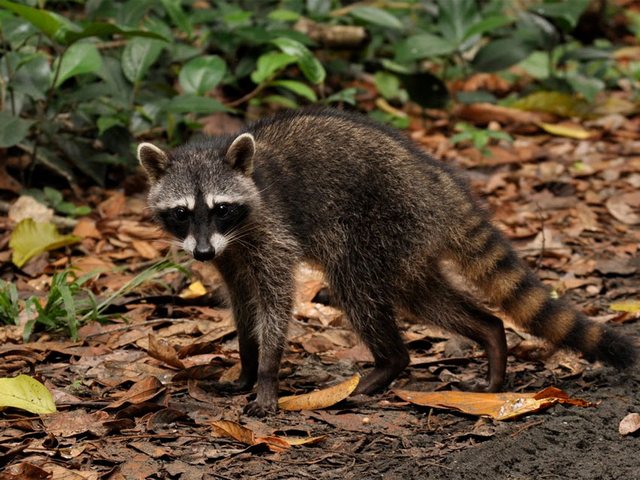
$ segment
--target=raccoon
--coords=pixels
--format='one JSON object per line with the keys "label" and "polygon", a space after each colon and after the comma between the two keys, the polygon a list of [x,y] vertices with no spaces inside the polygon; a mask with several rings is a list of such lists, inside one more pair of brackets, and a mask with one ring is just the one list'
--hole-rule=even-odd
{"label": "raccoon", "polygon": [[505,379],[507,351],[503,322],[469,294],[455,287],[442,270],[446,260],[493,306],[500,308],[521,328],[558,346],[580,351],[591,361],[600,360],[622,369],[637,359],[634,343],[606,326],[591,321],[562,299],[554,298],[495,226],[457,171],[425,154],[399,132],[361,116],[330,109],[287,111],[254,123],[236,135],[201,139],[167,152],[147,142],[138,146],[138,158],[150,181],[148,204],[163,228],[182,242],[183,248],[197,260],[215,262],[228,287],[239,339],[242,372],[237,382],[216,386],[228,392],[247,392],[256,384],[256,399],[246,405],[245,413],[262,417],[277,408],[278,372],[292,310],[294,266],[303,259],[323,268],[333,297],[374,357],[374,368],[362,379],[355,393],[370,394],[388,386],[409,363],[409,355],[396,323],[396,314],[401,311],[476,341],[485,349],[488,360],[487,379],[472,387],[478,390],[499,391]]}

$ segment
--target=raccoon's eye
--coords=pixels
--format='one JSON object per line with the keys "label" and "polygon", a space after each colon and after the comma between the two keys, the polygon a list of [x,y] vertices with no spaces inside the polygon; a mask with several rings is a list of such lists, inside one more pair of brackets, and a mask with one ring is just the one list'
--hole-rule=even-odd
{"label": "raccoon's eye", "polygon": [[171,214],[174,220],[180,223],[184,223],[188,221],[190,216],[188,210],[184,207],[179,207],[172,209]]}
{"label": "raccoon's eye", "polygon": [[216,217],[220,218],[224,218],[226,217],[231,213],[233,209],[232,205],[231,205],[227,203],[219,203],[221,204],[216,204],[213,209],[213,212]]}

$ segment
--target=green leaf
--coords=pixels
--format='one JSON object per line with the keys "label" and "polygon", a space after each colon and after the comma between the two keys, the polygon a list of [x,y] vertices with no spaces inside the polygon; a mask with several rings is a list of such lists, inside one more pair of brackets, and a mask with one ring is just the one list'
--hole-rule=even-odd
{"label": "green leaf", "polygon": [[166,107],[167,111],[175,113],[187,113],[206,114],[218,112],[228,111],[230,110],[218,101],[212,98],[188,94],[189,95],[180,95],[173,97]]}
{"label": "green leaf", "polygon": [[467,28],[473,24],[478,16],[478,7],[475,0],[438,0],[438,11],[437,24],[440,31],[445,39],[456,46],[460,44],[466,36]]}
{"label": "green leaf", "polygon": [[268,14],[268,18],[272,20],[286,22],[299,20],[298,19],[301,15],[294,11],[285,9],[277,9],[272,11]]}
{"label": "green leaf", "polygon": [[562,65],[569,60],[575,60],[583,62],[602,60],[612,60],[612,53],[607,50],[591,47],[584,47],[568,51],[563,54],[558,61],[559,65]]}
{"label": "green leaf", "polygon": [[142,30],[130,29],[124,29],[110,23],[94,22],[86,25],[79,31],[74,31],[70,30],[65,32],[63,39],[65,44],[71,44],[81,39],[92,37],[98,37],[102,38],[106,37],[110,37],[114,35],[118,35],[126,37],[138,37],[155,39],[164,42],[168,41],[165,37],[156,33]]}
{"label": "green leaf", "polygon": [[213,89],[223,78],[226,72],[226,64],[224,60],[218,56],[214,55],[207,55],[195,58],[186,63],[180,71],[179,78],[180,85],[185,93],[192,94],[203,95]]}
{"label": "green leaf", "polygon": [[144,77],[150,68],[158,59],[165,43],[157,40],[142,38],[135,38],[125,45],[122,55],[121,64],[125,77],[134,84],[138,84]]}
{"label": "green leaf", "polygon": [[317,96],[315,92],[307,85],[301,82],[292,80],[280,80],[272,82],[271,83],[272,86],[281,87],[289,90],[300,96],[301,96],[313,102],[317,102]]}
{"label": "green leaf", "polygon": [[275,45],[283,52],[296,58],[299,67],[307,79],[313,83],[318,84],[323,82],[326,76],[326,72],[324,68],[317,58],[313,54],[304,44],[293,39],[284,37],[280,37],[270,41]]}
{"label": "green leaf", "polygon": [[268,95],[261,99],[265,103],[269,103],[283,106],[287,108],[293,109],[299,107],[298,103],[294,100],[288,97],[280,95]]}
{"label": "green leaf", "polygon": [[539,15],[556,19],[561,27],[566,31],[572,30],[577,24],[582,14],[589,4],[590,0],[573,0],[569,1],[560,1],[554,2],[546,1],[541,4],[535,5],[531,10]]}
{"label": "green leaf", "polygon": [[175,25],[177,26],[190,37],[192,36],[193,32],[191,21],[189,17],[185,13],[181,5],[181,0],[161,0],[162,5]]}
{"label": "green leaf", "polygon": [[477,53],[472,62],[474,69],[478,71],[489,72],[493,72],[505,69],[527,58],[533,52],[533,46],[520,42],[513,38],[505,38],[492,41],[481,48]]}
{"label": "green leaf", "polygon": [[29,120],[25,120],[13,115],[7,111],[0,111],[0,148],[6,148],[17,144],[27,136],[30,127],[34,122]]}
{"label": "green leaf", "polygon": [[311,55],[311,53],[306,46],[299,42],[290,38],[283,37],[279,37],[270,41],[271,43],[277,46],[281,51],[294,57],[298,60],[306,56]]}
{"label": "green leaf", "polygon": [[[61,63],[58,77],[55,83],[54,87],[58,87],[66,80],[77,75],[89,73],[94,73],[101,69],[102,65],[102,59],[97,47],[92,43],[82,42],[71,45],[64,53],[60,60],[58,59]],[[58,67],[54,64],[54,70]]]}
{"label": "green leaf", "polygon": [[57,231],[56,226],[50,223],[37,223],[32,218],[27,218],[18,223],[12,233],[9,245],[13,251],[12,262],[19,268],[23,266],[29,259],[45,251],[53,250],[59,248],[79,242],[81,238],[71,235],[62,235]]}
{"label": "green leaf", "polygon": [[604,82],[597,78],[584,76],[577,73],[573,73],[565,78],[567,79],[573,90],[581,94],[587,101],[593,103],[599,93],[605,91],[606,86]]}
{"label": "green leaf", "polygon": [[65,18],[54,13],[5,0],[0,0],[0,6],[24,18],[50,38],[64,44],[64,37],[68,31],[79,28]]}
{"label": "green leaf", "polygon": [[427,33],[421,33],[410,37],[398,43],[395,49],[396,61],[400,63],[405,63],[426,58],[451,54],[456,50],[456,46],[452,43],[438,36]]}
{"label": "green leaf", "polygon": [[467,29],[464,35],[464,40],[468,39],[476,35],[480,35],[510,24],[513,23],[514,19],[503,15],[497,15],[484,18],[471,26],[471,27]]}
{"label": "green leaf", "polygon": [[37,53],[26,55],[17,63],[13,62],[19,54],[12,52],[4,56],[3,62],[10,62],[14,70],[14,75],[12,81],[14,92],[20,92],[25,94],[35,100],[44,100],[52,82],[52,75],[49,58],[41,53]]}
{"label": "green leaf", "polygon": [[49,414],[57,412],[53,396],[49,390],[41,383],[34,379],[26,375],[18,375],[17,377],[11,378],[0,378],[0,409],[10,407],[27,411],[34,414]]}
{"label": "green leaf", "polygon": [[387,99],[391,99],[395,97],[399,94],[400,86],[400,82],[399,78],[395,75],[391,73],[383,71],[379,71],[375,73],[374,78],[375,84],[377,89],[382,96]]}
{"label": "green leaf", "polygon": [[328,97],[321,102],[327,104],[335,103],[339,103],[343,102],[351,105],[355,105],[356,101],[355,97],[357,93],[357,88],[353,87],[349,87],[333,94]]}
{"label": "green leaf", "polygon": [[394,29],[403,29],[403,24],[399,19],[390,13],[379,8],[362,6],[354,8],[350,11],[351,16],[366,23],[382,27]]}
{"label": "green leaf", "polygon": [[251,75],[251,79],[254,83],[259,84],[270,78],[275,73],[279,71],[288,65],[296,62],[296,57],[285,53],[277,52],[267,52],[259,57],[257,62],[256,69]]}
{"label": "green leaf", "polygon": [[44,187],[43,191],[45,200],[49,205],[55,208],[59,203],[63,202],[63,197],[62,193],[58,190],[54,188],[50,187]]}

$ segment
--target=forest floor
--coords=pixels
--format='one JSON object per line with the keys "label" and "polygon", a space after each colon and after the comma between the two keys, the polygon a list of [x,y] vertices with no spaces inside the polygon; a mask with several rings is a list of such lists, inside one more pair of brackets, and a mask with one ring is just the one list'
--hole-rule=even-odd
{"label": "forest floor", "polygon": [[[261,420],[242,415],[248,396],[222,396],[206,389],[198,378],[232,379],[238,372],[237,340],[219,277],[210,265],[186,262],[190,275],[170,267],[108,306],[109,323],[84,323],[75,342],[61,335],[38,332],[25,344],[21,335],[29,314],[23,312],[19,326],[0,326],[0,378],[25,373],[42,381],[54,395],[59,413],[39,417],[11,409],[0,412],[0,479],[28,478],[317,479],[422,479],[528,479],[640,479],[639,436],[619,434],[619,424],[628,413],[640,413],[640,367],[622,373],[587,361],[563,351],[533,362],[526,353],[543,346],[520,332],[508,330],[510,352],[506,392],[536,392],[552,385],[593,404],[589,407],[559,405],[506,422],[413,405],[400,399],[392,390],[378,396],[350,398],[326,409],[281,412]],[[476,192],[486,199],[496,221],[543,280],[596,320],[639,339],[640,265],[638,251],[640,236],[640,117],[607,116],[586,125],[592,135],[586,140],[556,137],[535,131],[514,132],[515,143],[492,146],[489,158],[472,147],[454,150],[437,128],[443,119],[434,114],[429,121],[414,121],[409,134],[435,156],[466,169]],[[15,223],[10,214],[0,217],[0,277],[15,284],[22,299],[31,295],[46,297],[53,273],[71,264],[79,274],[100,270],[84,287],[103,299],[163,257],[187,262],[150,221],[135,177],[121,189],[90,189],[78,200],[93,207],[93,213],[68,226],[81,240],[76,245],[36,256],[19,270],[10,263],[9,237]],[[299,275],[298,296],[281,373],[281,396],[327,387],[371,367],[370,358],[349,329],[340,311],[313,301],[323,284],[319,273],[304,267]],[[432,391],[455,389],[458,382],[485,375],[486,361],[480,348],[413,323],[405,331],[413,362],[392,388]],[[213,425],[221,419],[239,423],[249,432],[245,442],[221,436]],[[323,437],[313,443],[278,449],[255,438]]]}

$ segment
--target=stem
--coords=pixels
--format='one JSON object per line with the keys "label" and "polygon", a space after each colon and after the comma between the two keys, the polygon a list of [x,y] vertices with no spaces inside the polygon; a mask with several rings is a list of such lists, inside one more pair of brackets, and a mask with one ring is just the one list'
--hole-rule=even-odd
{"label": "stem", "polygon": [[[4,57],[6,62],[8,78],[8,83],[6,84],[7,90],[9,94],[11,106],[11,111],[12,115],[15,115],[15,98],[13,89],[12,85],[13,81],[13,75],[16,73],[12,70],[8,55],[11,51],[11,46],[9,42],[6,42],[7,48],[6,48]],[[4,44],[5,42],[4,37],[0,30],[0,43]],[[4,95],[2,99],[4,101]]]}

